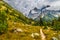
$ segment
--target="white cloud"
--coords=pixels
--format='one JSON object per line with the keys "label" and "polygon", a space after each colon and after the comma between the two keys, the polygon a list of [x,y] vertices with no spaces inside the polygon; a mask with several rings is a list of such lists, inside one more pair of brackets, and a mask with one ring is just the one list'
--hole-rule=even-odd
{"label": "white cloud", "polygon": [[60,0],[58,0],[56,1],[47,3],[51,6],[47,9],[54,10],[59,10],[60,8]]}

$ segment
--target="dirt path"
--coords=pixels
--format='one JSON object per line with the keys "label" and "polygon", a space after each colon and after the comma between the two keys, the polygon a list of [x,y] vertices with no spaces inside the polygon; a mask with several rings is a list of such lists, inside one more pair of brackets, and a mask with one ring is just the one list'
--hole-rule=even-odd
{"label": "dirt path", "polygon": [[41,28],[40,30],[41,40],[46,40],[46,37],[43,32]]}

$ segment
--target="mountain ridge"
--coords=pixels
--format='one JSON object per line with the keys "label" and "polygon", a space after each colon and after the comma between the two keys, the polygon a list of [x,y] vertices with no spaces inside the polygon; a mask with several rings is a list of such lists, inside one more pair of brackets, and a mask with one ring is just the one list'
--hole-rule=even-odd
{"label": "mountain ridge", "polygon": [[[44,17],[48,16],[49,18],[51,18],[52,21],[52,18],[57,18],[60,17],[60,10],[47,10],[46,8],[45,10],[42,10],[42,14],[41,14],[41,9],[38,9],[38,8],[35,9],[36,8],[33,9],[29,12],[29,15],[28,15],[29,18],[35,17],[35,21],[37,19],[38,20],[40,19],[40,15],[42,15],[42,18],[45,19]],[[35,15],[37,14],[38,16]],[[47,20],[49,19],[47,18]],[[49,16],[49,15],[51,15]],[[51,17],[53,17],[51,18]],[[33,11],[34,11],[34,12]],[[31,16],[30,16],[31,15]]]}

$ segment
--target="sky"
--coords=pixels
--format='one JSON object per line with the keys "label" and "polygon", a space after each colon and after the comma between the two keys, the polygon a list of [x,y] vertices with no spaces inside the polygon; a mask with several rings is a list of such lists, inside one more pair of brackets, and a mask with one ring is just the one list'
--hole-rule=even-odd
{"label": "sky", "polygon": [[44,6],[49,5],[50,5],[50,7],[45,9],[54,10],[59,10],[60,8],[60,0],[3,0],[13,7],[21,12],[25,15],[27,16],[29,13],[29,11],[36,7],[40,9]]}

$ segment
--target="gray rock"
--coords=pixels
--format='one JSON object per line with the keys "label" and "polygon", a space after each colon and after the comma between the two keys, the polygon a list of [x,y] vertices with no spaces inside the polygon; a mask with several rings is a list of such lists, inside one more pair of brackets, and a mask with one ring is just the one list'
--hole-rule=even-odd
{"label": "gray rock", "polygon": [[55,37],[52,37],[52,40],[59,40]]}

